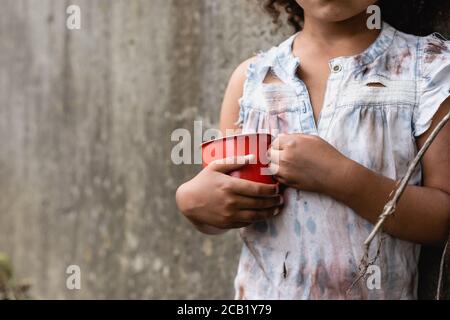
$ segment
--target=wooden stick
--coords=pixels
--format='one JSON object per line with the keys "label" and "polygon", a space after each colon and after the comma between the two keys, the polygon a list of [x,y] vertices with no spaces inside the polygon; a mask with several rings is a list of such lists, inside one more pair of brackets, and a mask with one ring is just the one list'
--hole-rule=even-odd
{"label": "wooden stick", "polygon": [[382,213],[379,217],[378,221],[376,225],[369,236],[365,241],[364,244],[367,248],[371,243],[376,234],[377,234],[388,217],[394,213],[398,202],[401,196],[406,188],[411,177],[415,169],[419,163],[423,156],[430,146],[440,131],[446,124],[450,118],[450,112],[443,118],[432,132],[410,165],[405,176],[401,181],[399,187],[395,190],[395,194],[393,198],[386,204]]}
{"label": "wooden stick", "polygon": [[380,231],[388,217],[394,214],[397,204],[406,188],[411,177],[423,156],[439,133],[449,120],[450,118],[450,111],[443,118],[432,132],[414,159],[409,166],[406,174],[397,185],[391,194],[394,193],[394,197],[386,203],[382,212],[374,228],[364,243],[364,254],[361,260],[359,268],[360,270],[360,274],[347,291],[349,293],[355,284],[364,277],[369,266],[375,262],[379,253],[379,249],[375,258],[369,261],[369,252],[370,246],[374,238]]}
{"label": "wooden stick", "polygon": [[440,300],[441,296],[441,291],[443,284],[444,265],[445,261],[446,255],[448,248],[449,241],[448,240],[445,246],[441,259],[439,271],[438,282],[437,287],[436,300]]}

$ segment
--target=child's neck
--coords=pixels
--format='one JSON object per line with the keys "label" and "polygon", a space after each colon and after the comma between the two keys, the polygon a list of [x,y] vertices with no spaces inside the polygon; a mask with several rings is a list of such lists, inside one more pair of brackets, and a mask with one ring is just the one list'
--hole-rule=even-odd
{"label": "child's neck", "polygon": [[303,44],[308,43],[309,47],[313,46],[322,52],[327,52],[330,57],[347,56],[351,56],[362,52],[374,42],[380,33],[380,30],[370,30],[367,26],[367,20],[368,16],[364,12],[347,20],[336,22],[325,22],[305,14],[305,22],[303,30],[299,37],[299,47],[304,47]]}

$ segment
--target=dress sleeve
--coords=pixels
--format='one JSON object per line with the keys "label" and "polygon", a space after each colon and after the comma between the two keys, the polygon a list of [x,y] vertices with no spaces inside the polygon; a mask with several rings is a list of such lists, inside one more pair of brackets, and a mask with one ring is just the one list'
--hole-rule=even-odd
{"label": "dress sleeve", "polygon": [[418,137],[429,129],[434,115],[442,104],[450,95],[450,42],[443,39],[436,35],[432,35],[422,39],[419,54],[419,92],[418,103],[415,108],[413,118],[414,136]]}

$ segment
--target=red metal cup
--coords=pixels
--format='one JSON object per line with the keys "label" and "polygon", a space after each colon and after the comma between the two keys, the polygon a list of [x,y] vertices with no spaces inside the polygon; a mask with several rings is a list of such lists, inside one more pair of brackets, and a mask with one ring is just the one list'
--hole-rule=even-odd
{"label": "red metal cup", "polygon": [[225,137],[218,139],[209,141],[202,144],[202,160],[204,168],[214,161],[227,158],[250,155],[254,155],[255,159],[251,162],[240,169],[230,173],[231,176],[256,182],[268,184],[275,184],[277,183],[268,169],[269,163],[267,152],[272,142],[272,135],[263,133],[255,133],[251,134],[244,134]]}

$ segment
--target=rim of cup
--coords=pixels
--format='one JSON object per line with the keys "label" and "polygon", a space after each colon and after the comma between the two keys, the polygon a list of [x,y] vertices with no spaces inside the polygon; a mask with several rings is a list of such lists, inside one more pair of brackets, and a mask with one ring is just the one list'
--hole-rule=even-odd
{"label": "rim of cup", "polygon": [[259,135],[262,135],[271,136],[272,140],[274,137],[272,134],[268,133],[260,133],[257,132],[253,133],[243,133],[227,136],[210,140],[204,142],[200,145],[202,146],[218,141],[230,139],[240,137]]}

